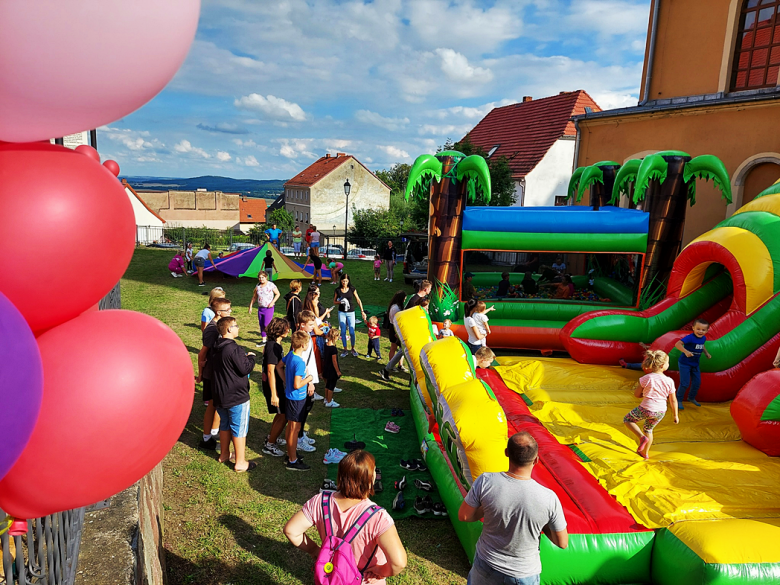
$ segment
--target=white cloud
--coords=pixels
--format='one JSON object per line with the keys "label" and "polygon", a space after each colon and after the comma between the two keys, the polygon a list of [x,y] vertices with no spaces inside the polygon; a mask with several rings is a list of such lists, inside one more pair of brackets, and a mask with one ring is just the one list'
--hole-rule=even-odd
{"label": "white cloud", "polygon": [[150,132],[146,131],[138,131],[130,129],[124,129],[106,126],[102,126],[97,130],[100,130],[101,136],[125,146],[128,150],[135,151],[151,150],[159,148],[164,148],[164,144],[155,139],[150,139]]}
{"label": "white cloud", "polygon": [[184,139],[178,143],[173,147],[176,152],[188,154],[190,153],[201,157],[207,159],[211,157],[206,151],[201,148],[192,146],[192,144],[188,140]]}
{"label": "white cloud", "polygon": [[375,112],[368,110],[358,110],[355,114],[355,119],[363,123],[373,125],[391,131],[402,129],[409,124],[409,118],[395,118],[385,117]]}
{"label": "white cloud", "polygon": [[280,121],[305,121],[307,116],[301,107],[297,104],[271,95],[265,96],[255,93],[253,93],[235,100],[234,104],[237,108],[246,110],[255,111],[263,114],[269,118]]}
{"label": "white cloud", "polygon": [[440,67],[449,80],[460,83],[473,83],[477,84],[490,82],[493,78],[493,74],[491,70],[487,68],[475,67],[471,66],[465,56],[449,48],[437,48],[436,52],[441,59]]}
{"label": "white cloud", "polygon": [[645,35],[648,24],[649,3],[644,3],[639,4],[622,0],[573,0],[570,13],[567,19],[570,26],[574,28],[592,30],[604,36],[625,35]]}
{"label": "white cloud", "polygon": [[222,162],[226,162],[231,160],[231,156],[228,152],[224,151],[218,151],[216,155],[217,160],[218,160]]}
{"label": "white cloud", "polygon": [[378,145],[377,147],[388,155],[394,159],[409,159],[411,158],[408,152],[406,151],[391,145]]}
{"label": "white cloud", "polygon": [[243,163],[245,166],[254,167],[260,166],[259,163],[255,157],[251,155],[248,156],[243,159]]}
{"label": "white cloud", "polygon": [[419,127],[419,135],[430,135],[451,137],[456,140],[461,138],[473,128],[474,124],[452,125],[439,125],[425,124]]}
{"label": "white cloud", "polygon": [[296,159],[301,156],[307,158],[319,158],[316,154],[310,150],[314,141],[313,139],[279,139],[277,140],[280,144],[279,154],[287,158]]}
{"label": "white cloud", "polygon": [[636,106],[638,102],[636,94],[614,92],[608,91],[596,92],[591,96],[602,109],[606,110],[629,107]]}

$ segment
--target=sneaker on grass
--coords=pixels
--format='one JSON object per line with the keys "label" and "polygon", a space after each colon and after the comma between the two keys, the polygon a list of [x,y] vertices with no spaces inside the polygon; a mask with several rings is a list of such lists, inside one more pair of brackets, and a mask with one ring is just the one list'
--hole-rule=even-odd
{"label": "sneaker on grass", "polygon": [[288,461],[286,465],[286,469],[292,471],[308,471],[312,468],[306,464],[299,458],[294,462],[290,462]]}
{"label": "sneaker on grass", "polygon": [[297,443],[297,450],[305,452],[313,452],[316,450],[314,446],[309,443],[302,438],[300,438]]}
{"label": "sneaker on grass", "polygon": [[344,350],[340,355],[340,357],[346,357],[350,355],[350,353],[346,350]]}
{"label": "sneaker on grass", "polygon": [[312,397],[314,401],[324,400],[324,396],[321,395],[316,392],[315,391]]}
{"label": "sneaker on grass", "polygon": [[416,488],[421,490],[430,492],[433,491],[433,486],[431,482],[424,481],[419,479],[415,479],[414,483]]}
{"label": "sneaker on grass", "polygon": [[333,390],[334,393],[338,393],[342,392],[342,389],[337,387],[336,386]]}
{"label": "sneaker on grass", "polygon": [[352,349],[351,352],[352,356],[356,357],[360,357],[358,352],[354,349]]}
{"label": "sneaker on grass", "polygon": [[329,401],[331,402],[325,401],[323,405],[327,408],[337,408],[341,405],[334,400]]}
{"label": "sneaker on grass", "polygon": [[282,437],[281,436],[277,438],[276,443],[277,445],[282,446],[286,446],[286,440]]}
{"label": "sneaker on grass", "polygon": [[266,442],[262,448],[262,453],[275,457],[281,457],[285,455],[284,451],[283,451],[275,444],[270,443]]}
{"label": "sneaker on grass", "polygon": [[417,513],[421,515],[425,514],[431,511],[431,508],[426,500],[428,499],[419,496],[415,498],[414,504],[414,508]]}
{"label": "sneaker on grass", "polygon": [[391,378],[389,373],[387,370],[383,368],[380,372],[380,373],[382,380],[389,382],[391,381]]}
{"label": "sneaker on grass", "polygon": [[405,505],[405,501],[404,499],[403,492],[399,491],[393,500],[392,507],[393,510],[400,510],[404,509]]}
{"label": "sneaker on grass", "polygon": [[316,440],[312,438],[308,435],[307,431],[302,432],[302,439],[306,441],[308,444],[313,445],[316,443]]}

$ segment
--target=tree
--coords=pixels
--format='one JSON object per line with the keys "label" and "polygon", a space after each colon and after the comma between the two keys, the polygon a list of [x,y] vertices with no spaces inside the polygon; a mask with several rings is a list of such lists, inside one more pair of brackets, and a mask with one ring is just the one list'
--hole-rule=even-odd
{"label": "tree", "polygon": [[266,229],[274,224],[284,231],[292,231],[295,225],[295,221],[293,215],[283,208],[279,208],[266,213],[266,221],[263,229]]}
{"label": "tree", "polygon": [[403,231],[416,230],[423,230],[427,226],[428,216],[428,202],[420,200],[407,201],[404,196],[409,174],[411,167],[407,164],[400,163],[393,165],[390,169],[377,171],[376,176],[391,188],[389,209],[391,213],[391,223],[397,224],[400,229],[400,222],[403,221]]}
{"label": "tree", "polygon": [[515,185],[507,158],[503,156],[490,158],[487,153],[481,146],[473,145],[467,135],[464,139],[453,144],[449,138],[437,151],[455,150],[461,152],[466,156],[473,155],[481,156],[487,162],[490,175],[492,196],[489,202],[482,200],[475,201],[472,205],[507,206],[513,205],[516,200]]}

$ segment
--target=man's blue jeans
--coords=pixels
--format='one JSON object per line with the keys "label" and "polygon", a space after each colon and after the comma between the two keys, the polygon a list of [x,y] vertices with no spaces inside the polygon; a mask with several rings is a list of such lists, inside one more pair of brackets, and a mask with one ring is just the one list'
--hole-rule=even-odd
{"label": "man's blue jeans", "polygon": [[516,577],[502,573],[492,568],[475,554],[474,562],[468,576],[467,585],[540,585],[540,575],[536,575],[524,577]]}

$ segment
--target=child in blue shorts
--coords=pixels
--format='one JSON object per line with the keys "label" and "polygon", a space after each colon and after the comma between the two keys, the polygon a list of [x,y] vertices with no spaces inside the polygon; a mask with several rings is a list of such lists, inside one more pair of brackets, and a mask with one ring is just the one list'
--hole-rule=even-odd
{"label": "child in blue shorts", "polygon": [[693,323],[693,332],[677,341],[675,346],[681,353],[678,363],[680,382],[676,395],[680,410],[685,409],[682,404],[686,391],[690,388],[688,392],[688,401],[697,406],[702,406],[696,399],[701,381],[701,376],[699,363],[702,352],[709,360],[711,356],[705,347],[706,337],[709,327],[709,323],[702,319],[696,319]]}
{"label": "child in blue shorts", "polygon": [[286,436],[288,457],[286,469],[293,471],[307,471],[311,469],[297,456],[298,434],[304,420],[307,395],[313,395],[314,391],[312,376],[308,374],[305,362],[302,355],[312,342],[309,333],[302,331],[293,332],[291,351],[284,357],[286,382],[285,384],[287,429]]}

